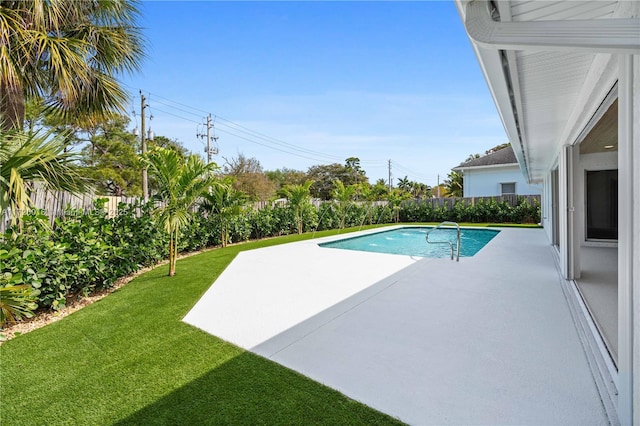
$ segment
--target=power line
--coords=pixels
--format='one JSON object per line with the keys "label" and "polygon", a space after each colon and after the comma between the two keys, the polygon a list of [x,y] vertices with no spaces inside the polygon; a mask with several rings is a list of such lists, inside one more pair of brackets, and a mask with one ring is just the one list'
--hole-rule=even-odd
{"label": "power line", "polygon": [[[328,154],[300,147],[272,137],[239,124],[220,116],[214,115],[220,125],[229,127],[232,131],[243,133],[255,138],[260,139],[268,143],[281,146],[290,150],[298,151],[308,155],[312,155],[329,159],[343,161],[341,157]],[[183,108],[179,108],[164,102],[156,100],[155,98],[160,98],[184,107],[210,114],[203,110],[196,108],[153,94],[154,97],[153,102],[166,106],[190,115],[199,116],[198,114],[189,111]],[[165,110],[154,107],[155,110],[159,111],[178,118],[198,124],[203,124],[177,114],[171,113]],[[254,140],[247,137],[242,137],[241,139],[255,142]],[[226,133],[239,137],[236,133],[228,131]],[[259,144],[268,148],[276,149],[266,144]],[[276,150],[288,153],[292,153],[281,149]],[[305,158],[317,160],[315,158],[303,157]],[[149,96],[153,95],[149,92]],[[218,127],[219,130],[223,130]]]}
{"label": "power line", "polygon": [[[218,115],[213,115],[218,125],[216,126],[217,130],[240,139],[277,151],[326,164],[333,162],[343,162],[345,159],[339,156],[333,155],[299,146],[265,134],[234,122]],[[204,114],[211,114],[210,112],[162,96],[155,93],[147,92],[148,97],[147,102],[154,104],[159,104],[170,109],[179,111],[184,114],[200,117]],[[159,108],[154,105],[151,109],[194,124],[201,126],[203,125],[202,121],[197,121],[187,117]],[[365,160],[360,161],[360,165],[366,165],[382,167],[387,162],[382,160]],[[123,86],[134,89],[130,86],[123,84]]]}
{"label": "power line", "polygon": [[[198,115],[205,114],[209,114],[209,112],[196,107],[179,102],[162,96],[156,93],[148,92],[147,90],[147,97],[150,98],[152,94],[154,98],[159,98],[177,105],[179,105],[185,108],[188,108],[195,111],[198,111],[199,114],[191,113],[190,114]],[[120,83],[124,86],[134,91],[138,89],[124,83]],[[178,109],[172,106],[170,107]]]}
{"label": "power line", "polygon": [[[332,155],[309,149],[300,147],[272,137],[248,128],[219,116],[215,117],[220,120],[222,125],[226,125],[236,131],[249,134],[270,143],[298,151],[308,154],[323,157],[334,160],[345,160],[338,156]],[[224,122],[228,123],[230,124],[225,124]]]}
{"label": "power line", "polygon": [[199,117],[201,116],[201,114],[197,114],[186,110],[181,108],[176,107],[166,103],[153,99],[153,102],[158,103],[167,107],[172,108],[185,113]]}
{"label": "power line", "polygon": [[271,146],[246,137],[223,129],[218,128],[219,131],[239,138],[255,144],[259,145],[282,152],[292,155],[311,160],[320,162],[325,164],[329,163],[328,161],[300,154],[293,152],[287,151],[283,149]]}
{"label": "power line", "polygon": [[150,108],[154,110],[154,111],[158,111],[177,118],[187,121],[197,124],[202,124],[202,123],[176,114],[160,109],[157,108],[157,107]]}
{"label": "power line", "polygon": [[436,177],[432,176],[433,177],[428,177],[424,175],[422,175],[394,161],[394,165],[397,169],[406,173],[414,178],[425,180],[432,181],[436,180]]}

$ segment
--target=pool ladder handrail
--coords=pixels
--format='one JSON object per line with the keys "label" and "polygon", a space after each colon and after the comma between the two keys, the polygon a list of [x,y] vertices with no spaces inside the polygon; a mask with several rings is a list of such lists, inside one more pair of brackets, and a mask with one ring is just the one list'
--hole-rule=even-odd
{"label": "pool ladder handrail", "polygon": [[451,261],[454,257],[454,244],[450,241],[429,241],[429,234],[434,231],[444,226],[455,226],[457,230],[457,241],[456,246],[457,252],[456,259],[459,263],[460,251],[460,228],[458,223],[448,221],[444,221],[435,227],[427,231],[425,238],[427,243],[432,244],[449,244],[451,251]]}

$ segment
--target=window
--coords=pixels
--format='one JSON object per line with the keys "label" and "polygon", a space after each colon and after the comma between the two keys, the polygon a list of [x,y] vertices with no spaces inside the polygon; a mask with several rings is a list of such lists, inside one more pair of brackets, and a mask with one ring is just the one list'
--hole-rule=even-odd
{"label": "window", "polygon": [[509,183],[501,183],[501,195],[509,195],[516,194],[516,186],[515,182],[511,182]]}
{"label": "window", "polygon": [[586,231],[586,236],[588,240],[596,240],[600,239],[609,240],[617,240],[618,236],[618,181],[617,170],[586,171],[586,212],[587,216]]}

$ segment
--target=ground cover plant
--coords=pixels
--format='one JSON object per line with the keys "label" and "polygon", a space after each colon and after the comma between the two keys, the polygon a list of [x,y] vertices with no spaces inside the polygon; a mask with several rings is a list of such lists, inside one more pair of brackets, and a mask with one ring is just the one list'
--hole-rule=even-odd
{"label": "ground cover plant", "polygon": [[183,323],[181,319],[239,251],[310,238],[310,233],[235,245],[179,260],[176,277],[167,277],[168,266],[161,266],[139,277],[107,297],[57,322],[4,343],[0,348],[1,400],[0,423],[9,425],[62,424],[399,424],[396,420],[373,410],[275,363],[254,355]]}

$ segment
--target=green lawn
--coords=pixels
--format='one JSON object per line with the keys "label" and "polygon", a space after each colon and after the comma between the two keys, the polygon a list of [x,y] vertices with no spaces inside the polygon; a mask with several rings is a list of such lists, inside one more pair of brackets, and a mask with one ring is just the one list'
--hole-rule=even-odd
{"label": "green lawn", "polygon": [[[232,345],[181,322],[182,318],[239,251],[312,238],[307,234],[259,241],[214,250],[179,260],[176,277],[167,277],[168,266],[161,266],[139,277],[107,297],[55,323],[4,343],[0,349],[0,424],[5,425],[105,424],[138,425],[169,424],[332,424],[400,424],[396,420],[350,399],[293,371]],[[338,232],[316,232],[317,238]]]}

